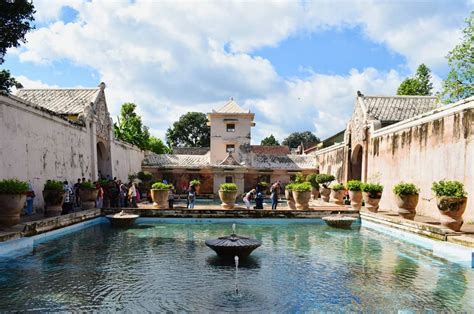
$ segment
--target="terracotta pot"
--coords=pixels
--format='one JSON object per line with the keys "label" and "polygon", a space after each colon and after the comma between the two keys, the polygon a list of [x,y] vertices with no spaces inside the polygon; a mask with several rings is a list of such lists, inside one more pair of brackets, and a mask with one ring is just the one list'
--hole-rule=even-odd
{"label": "terracotta pot", "polygon": [[312,197],[312,199],[315,200],[319,198],[320,194],[319,189],[314,187],[313,186],[311,191]]}
{"label": "terracotta pot", "polygon": [[460,231],[463,221],[462,215],[463,215],[466,208],[467,202],[467,197],[461,198],[449,197],[444,196],[440,197],[437,197],[437,206],[441,215],[440,221],[442,225],[454,231]]}
{"label": "terracotta pot", "polygon": [[49,217],[60,216],[62,212],[62,206],[64,201],[65,195],[65,191],[63,190],[43,190],[43,198],[46,204],[47,208],[47,214]]}
{"label": "terracotta pot", "polygon": [[26,194],[0,194],[0,225],[5,226],[12,226],[20,223],[20,214],[25,204],[26,200]]}
{"label": "terracotta pot", "polygon": [[331,190],[331,195],[330,193],[331,199],[335,204],[339,205],[343,205],[343,201],[345,193],[345,190]]}
{"label": "terracotta pot", "polygon": [[365,208],[371,212],[377,213],[379,208],[379,204],[382,194],[383,193],[377,193],[379,194],[375,195],[377,197],[372,196],[371,194],[367,192],[363,192],[363,199],[365,204]]}
{"label": "terracotta pot", "polygon": [[359,211],[361,209],[362,205],[362,192],[360,191],[349,191],[349,195],[352,209]]}
{"label": "terracotta pot", "polygon": [[98,193],[98,189],[87,189],[79,188],[79,193],[81,201],[81,206],[83,210],[95,208],[95,204],[97,197]]}
{"label": "terracotta pot", "polygon": [[324,202],[329,202],[331,190],[329,188],[321,187],[320,189],[320,193],[321,197]]}
{"label": "terracotta pot", "polygon": [[225,209],[233,209],[235,205],[236,195],[237,197],[237,191],[225,191],[219,190],[219,196],[221,200],[221,207]]}
{"label": "terracotta pot", "polygon": [[417,194],[415,195],[395,195],[396,203],[398,207],[398,214],[402,217],[406,219],[413,220],[416,214],[416,207],[418,203],[419,199],[419,195]]}
{"label": "terracotta pot", "polygon": [[158,209],[167,209],[169,206],[168,200],[169,190],[167,189],[151,189],[151,195],[153,202],[153,207],[157,208]]}
{"label": "terracotta pot", "polygon": [[285,196],[287,200],[288,207],[293,210],[296,209],[295,203],[292,192],[291,190],[285,190]]}
{"label": "terracotta pot", "polygon": [[311,191],[294,191],[293,189],[292,193],[295,203],[296,209],[301,210],[308,210],[309,208],[309,202],[311,198]]}

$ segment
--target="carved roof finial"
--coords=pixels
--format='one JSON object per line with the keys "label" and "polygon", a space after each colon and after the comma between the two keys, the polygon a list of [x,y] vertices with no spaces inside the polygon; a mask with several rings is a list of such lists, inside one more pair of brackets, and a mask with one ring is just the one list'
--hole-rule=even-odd
{"label": "carved roof finial", "polygon": [[358,89],[357,94],[358,97],[363,97],[364,96]]}

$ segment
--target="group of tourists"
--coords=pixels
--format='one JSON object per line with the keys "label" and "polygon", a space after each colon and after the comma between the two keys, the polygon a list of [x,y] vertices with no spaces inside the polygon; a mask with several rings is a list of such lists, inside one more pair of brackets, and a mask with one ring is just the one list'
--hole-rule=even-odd
{"label": "group of tourists", "polygon": [[[261,186],[257,184],[257,187],[244,194],[243,198],[243,202],[245,203],[247,209],[251,209],[252,205],[250,201],[255,200],[255,204],[254,209],[263,209],[264,192]],[[281,193],[282,187],[280,181],[278,181],[271,185],[270,190],[270,198],[271,202],[272,210],[276,210],[278,203],[279,194]]]}
{"label": "group of tourists", "polygon": [[104,208],[104,200],[106,199],[108,203],[106,205],[114,208],[118,207],[122,208],[126,207],[137,208],[137,204],[141,201],[141,193],[137,184],[134,182],[125,183],[115,177],[113,179],[107,178],[93,183],[98,191],[96,202],[96,208]]}

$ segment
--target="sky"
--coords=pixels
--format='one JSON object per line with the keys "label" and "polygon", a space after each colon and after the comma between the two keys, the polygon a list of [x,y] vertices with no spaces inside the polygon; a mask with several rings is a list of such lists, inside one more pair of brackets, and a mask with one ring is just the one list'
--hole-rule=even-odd
{"label": "sky", "polygon": [[271,134],[281,141],[291,132],[311,131],[323,139],[344,129],[351,116],[358,90],[367,95],[395,95],[398,86],[403,79],[414,74],[418,65],[423,62],[433,70],[433,81],[436,92],[448,71],[446,55],[460,40],[465,19],[474,8],[474,0],[326,1],[124,1],[35,0],[35,29],[26,35],[27,43],[7,51],[6,62],[2,65],[27,88],[50,87],[95,87],[102,81],[106,83],[106,95],[110,113],[116,119],[122,103],[133,102],[153,135],[164,139],[167,128],[183,114],[189,111],[207,112],[225,104],[231,96],[244,108],[256,113],[256,125],[252,131],[252,144],[259,144],[261,139]]}

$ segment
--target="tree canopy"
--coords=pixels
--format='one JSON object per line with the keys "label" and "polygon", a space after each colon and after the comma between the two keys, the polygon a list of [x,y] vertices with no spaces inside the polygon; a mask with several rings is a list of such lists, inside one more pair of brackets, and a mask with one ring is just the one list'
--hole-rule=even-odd
{"label": "tree canopy", "polygon": [[447,77],[443,82],[441,96],[444,101],[448,103],[451,103],[474,95],[474,10],[466,20],[466,26],[463,31],[463,36],[462,41],[449,52],[447,56],[450,71]]}
{"label": "tree canopy", "polygon": [[428,96],[432,94],[432,89],[433,87],[431,81],[431,71],[425,64],[421,64],[417,69],[415,76],[412,78],[406,78],[400,85],[397,91],[397,95],[413,95]]}
{"label": "tree canopy", "polygon": [[2,92],[10,93],[12,87],[20,88],[23,86],[13,77],[11,77],[10,72],[7,70],[1,70],[0,73],[0,92],[4,91]]}
{"label": "tree canopy", "polygon": [[172,126],[169,127],[166,133],[166,139],[168,146],[173,147],[173,146],[182,147],[210,147],[210,128],[207,124],[207,118],[204,113],[196,112],[188,112],[180,117],[178,121],[174,122]]}
{"label": "tree canopy", "polygon": [[280,145],[278,141],[277,141],[273,135],[274,134],[269,134],[271,135],[267,137],[263,139],[262,138],[261,145],[268,146],[278,146]]}
{"label": "tree canopy", "polygon": [[157,154],[166,154],[170,152],[170,149],[164,144],[162,140],[153,136],[151,136],[149,137],[148,148],[149,150]]}
{"label": "tree canopy", "polygon": [[310,147],[315,145],[319,143],[320,139],[311,132],[309,131],[306,131],[302,132],[296,132],[292,133],[287,137],[283,140],[282,144],[285,145],[289,146],[291,148],[297,148],[302,142],[305,148]]}
{"label": "tree canopy", "polygon": [[142,123],[141,117],[135,112],[136,106],[134,103],[124,103],[121,108],[121,112],[118,118],[116,123],[114,123],[114,128],[115,136],[119,139],[126,142],[130,143],[144,150],[148,148],[148,143],[150,135],[149,132],[148,127],[144,126]]}

